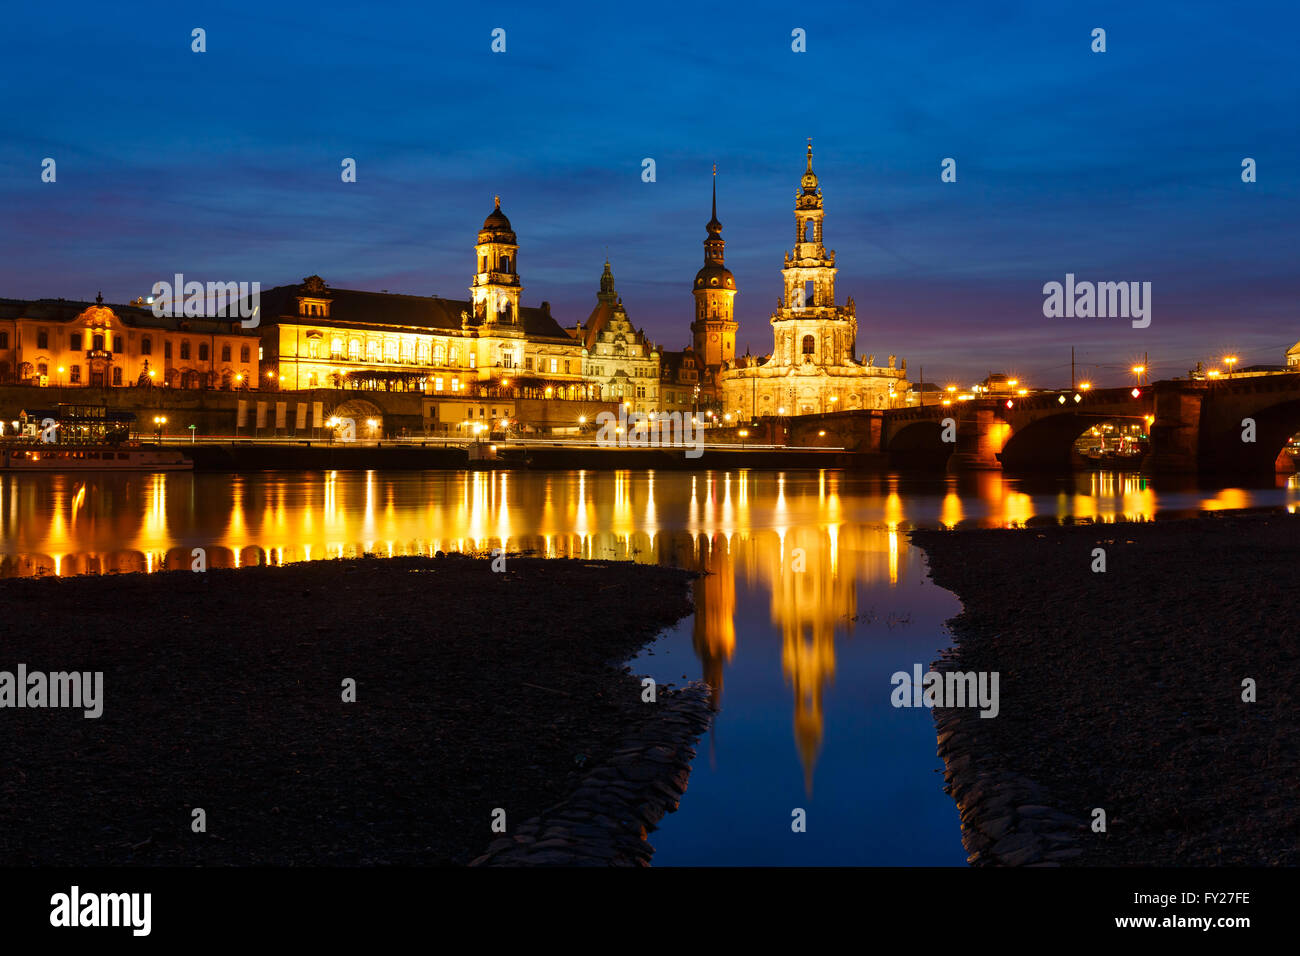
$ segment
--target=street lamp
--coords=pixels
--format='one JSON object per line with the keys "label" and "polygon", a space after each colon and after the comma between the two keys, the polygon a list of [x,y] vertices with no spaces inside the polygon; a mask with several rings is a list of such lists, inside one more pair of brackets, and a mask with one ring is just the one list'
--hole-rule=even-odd
{"label": "street lamp", "polygon": [[1231,378],[1233,367],[1238,361],[1238,357],[1234,356],[1225,356],[1223,360],[1228,367],[1228,374]]}
{"label": "street lamp", "polygon": [[158,415],[153,420],[155,425],[157,441],[161,443],[163,429],[168,419],[164,416]]}
{"label": "street lamp", "polygon": [[1140,365],[1134,365],[1131,370],[1138,378],[1137,384],[1146,384],[1145,374],[1147,370],[1145,365],[1138,364]]}

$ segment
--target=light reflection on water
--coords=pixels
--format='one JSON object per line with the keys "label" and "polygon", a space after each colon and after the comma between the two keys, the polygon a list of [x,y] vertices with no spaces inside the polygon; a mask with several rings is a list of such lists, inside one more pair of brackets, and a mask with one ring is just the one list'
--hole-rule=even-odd
{"label": "light reflection on water", "polygon": [[[1230,508],[1280,506],[1294,510],[1299,496],[1294,477],[1269,490],[1163,491],[1138,476],[1098,473],[1060,480],[1018,481],[993,473],[921,480],[821,472],[374,472],[106,475],[11,475],[0,478],[0,576],[190,569],[193,548],[204,548],[209,568],[376,554],[391,556],[494,549],[677,565],[706,572],[693,583],[696,612],[638,659],[633,668],[667,682],[704,676],[722,708],[692,773],[689,797],[653,838],[661,864],[962,864],[956,811],[942,787],[930,713],[889,706],[889,674],[932,661],[948,642],[942,623],[960,609],[955,598],[926,580],[923,558],[905,539],[909,527],[1006,527],[1037,520],[1136,520]],[[791,833],[791,811],[808,811],[807,833]]]}

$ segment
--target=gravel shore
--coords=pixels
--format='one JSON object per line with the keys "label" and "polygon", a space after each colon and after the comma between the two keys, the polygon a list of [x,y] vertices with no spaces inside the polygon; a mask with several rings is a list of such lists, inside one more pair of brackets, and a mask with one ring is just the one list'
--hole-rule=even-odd
{"label": "gravel shore", "polygon": [[[1001,672],[1000,712],[995,719],[964,720],[973,769],[1042,786],[1039,803],[1091,822],[1095,807],[1106,810],[1106,833],[1087,831],[1080,839],[1084,851],[1066,865],[1300,865],[1300,711],[1297,707],[1300,646],[1295,633],[1300,613],[1300,517],[1280,514],[1237,514],[1183,520],[988,531],[913,531],[912,540],[927,552],[934,581],[959,595],[965,610],[950,622],[957,641],[952,668]],[[1257,703],[1242,702],[1245,678],[1257,683]],[[1095,548],[1105,550],[1106,572],[1093,572]]]}
{"label": "gravel shore", "polygon": [[[71,709],[0,709],[0,865],[463,864],[482,854],[493,838],[492,813],[502,807],[511,829],[572,794],[587,773],[655,719],[653,706],[641,702],[641,684],[620,664],[654,635],[691,611],[687,571],[626,563],[508,558],[506,572],[492,573],[489,560],[452,557],[308,562],[281,567],[1,581],[0,671],[103,671],[103,715],[92,720]],[[192,832],[194,809],[206,811],[206,832]],[[356,680],[356,702],[342,701],[346,678]]]}

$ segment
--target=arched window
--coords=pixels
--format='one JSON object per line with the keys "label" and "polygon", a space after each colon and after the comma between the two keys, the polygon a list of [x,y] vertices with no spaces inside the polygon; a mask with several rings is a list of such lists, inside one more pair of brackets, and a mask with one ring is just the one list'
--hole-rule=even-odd
{"label": "arched window", "polygon": [[343,340],[339,337],[332,337],[331,344],[331,357],[341,357],[343,353]]}
{"label": "arched window", "polygon": [[501,272],[510,273],[511,269],[510,256],[506,255],[501,258]]}
{"label": "arched window", "polygon": [[150,336],[143,336],[141,343],[141,355],[152,355],[152,342]]}
{"label": "arched window", "polygon": [[348,349],[348,356],[351,361],[359,361],[361,357],[361,344],[359,339],[354,338],[349,340]]}
{"label": "arched window", "polygon": [[441,344],[434,345],[433,354],[433,361],[435,365],[441,365],[445,364],[445,347]]}
{"label": "arched window", "polygon": [[385,341],[384,348],[384,355],[385,361],[392,363],[396,363],[398,359],[398,343],[394,340],[389,339]]}
{"label": "arched window", "polygon": [[207,361],[209,357],[209,346],[205,343],[201,343],[199,346],[198,355],[200,361]]}
{"label": "arched window", "polygon": [[813,220],[810,219],[805,221],[805,229],[804,242],[815,242],[815,226]]}
{"label": "arched window", "polygon": [[417,345],[417,354],[418,362],[422,364],[429,364],[430,349],[428,343],[422,342]]}
{"label": "arched window", "polygon": [[241,363],[248,363],[250,360],[250,346],[245,345],[241,346],[240,355],[240,359]]}
{"label": "arched window", "polygon": [[813,335],[805,335],[802,340],[802,351],[804,355],[810,355],[814,354],[815,348],[815,340]]}
{"label": "arched window", "polygon": [[381,346],[379,341],[370,339],[367,343],[367,360],[371,362],[379,362],[381,354]]}

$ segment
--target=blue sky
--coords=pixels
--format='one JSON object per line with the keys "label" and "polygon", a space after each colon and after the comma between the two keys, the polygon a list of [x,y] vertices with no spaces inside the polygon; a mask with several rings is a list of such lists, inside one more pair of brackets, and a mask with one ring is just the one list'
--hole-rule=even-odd
{"label": "blue sky", "polygon": [[[702,262],[712,163],[718,163],[719,213],[738,286],[739,350],[767,351],[806,138],[812,136],[827,209],[826,243],[837,251],[839,301],[852,294],[859,310],[859,351],[904,356],[931,381],[968,381],[1004,369],[1037,386],[1068,382],[1071,345],[1086,376],[1115,383],[1144,351],[1161,377],[1233,351],[1244,363],[1276,361],[1300,336],[1300,72],[1293,50],[1300,14],[1293,5],[1051,3],[938,5],[644,4],[493,5],[71,4],[10,10],[1,43],[0,296],[130,299],[178,271],[193,279],[290,283],[315,272],[334,286],[463,297],[471,277],[474,235],[498,193],[518,235],[525,304],[547,300],[565,325],[589,314],[607,250],[630,317],[666,348],[688,343],[692,278]],[[1085,280],[1153,282],[1152,326],[1139,331],[1121,319],[1045,319],[1041,286],[1070,272]],[[341,158],[357,159],[358,182],[340,182]],[[190,52],[191,28],[207,30],[207,53]],[[940,182],[942,158],[957,159],[957,183]],[[57,183],[40,182],[42,158],[57,160]],[[1241,183],[1242,158],[1257,160],[1258,182]],[[1107,30],[1107,53],[1090,51],[1092,28]],[[490,52],[492,28],[506,29],[506,53]],[[807,30],[807,53],[791,52],[793,28]],[[641,182],[644,157],[656,159],[656,183]]]}

